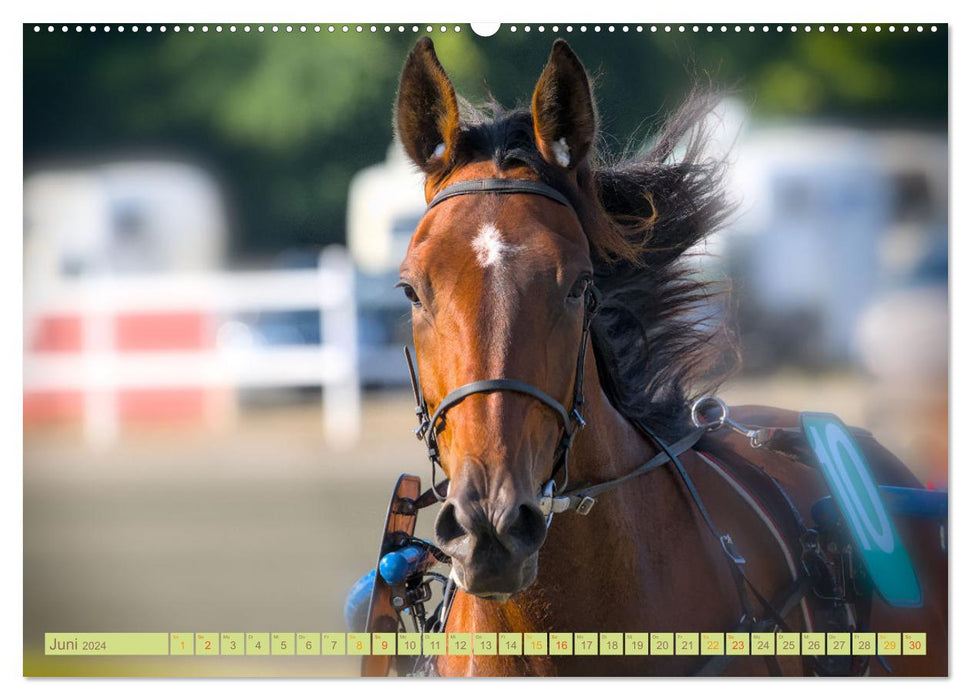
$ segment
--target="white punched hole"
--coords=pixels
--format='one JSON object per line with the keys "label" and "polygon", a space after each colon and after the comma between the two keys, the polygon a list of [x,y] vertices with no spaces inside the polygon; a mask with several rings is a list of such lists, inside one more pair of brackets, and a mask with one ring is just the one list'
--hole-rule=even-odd
{"label": "white punched hole", "polygon": [[471,30],[477,35],[483,37],[489,37],[495,35],[499,30],[501,26],[501,23],[471,23]]}

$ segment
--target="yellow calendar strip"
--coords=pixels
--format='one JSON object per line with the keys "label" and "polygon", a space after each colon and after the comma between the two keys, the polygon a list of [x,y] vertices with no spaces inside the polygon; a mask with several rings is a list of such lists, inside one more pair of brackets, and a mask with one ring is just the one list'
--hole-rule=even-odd
{"label": "yellow calendar strip", "polygon": [[392,633],[250,632],[96,633],[45,633],[45,654],[51,656],[331,656],[401,655],[406,656],[429,655],[491,656],[498,655],[571,656],[616,656],[827,655],[927,655],[927,634],[917,632],[793,633],[687,632],[624,633],[561,632]]}

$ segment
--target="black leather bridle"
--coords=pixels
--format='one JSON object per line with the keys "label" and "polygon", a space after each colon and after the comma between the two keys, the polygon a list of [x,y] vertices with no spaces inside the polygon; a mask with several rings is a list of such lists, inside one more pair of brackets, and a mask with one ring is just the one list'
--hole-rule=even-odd
{"label": "black leather bridle", "polygon": [[[419,372],[409,350],[405,348],[415,399],[419,425],[415,432],[418,438],[425,442],[432,467],[431,491],[439,502],[448,497],[437,489],[436,472],[441,463],[437,439],[438,427],[448,411],[471,395],[504,391],[517,393],[532,397],[551,409],[557,417],[561,427],[561,437],[554,456],[554,463],[541,495],[549,498],[556,494],[562,494],[569,482],[569,452],[576,434],[585,426],[582,411],[584,401],[583,390],[583,373],[591,323],[598,310],[601,295],[591,281],[584,290],[582,330],[576,364],[571,405],[569,409],[543,390],[520,380],[505,378],[478,380],[461,386],[448,393],[437,406],[434,412],[430,413],[421,385]],[[529,194],[543,196],[575,211],[568,199],[560,192],[541,182],[517,179],[479,179],[460,182],[443,189],[428,204],[426,212],[446,200],[456,196],[491,193],[496,194]],[[555,480],[562,470],[563,477],[558,486]],[[593,507],[592,499],[585,508]]]}

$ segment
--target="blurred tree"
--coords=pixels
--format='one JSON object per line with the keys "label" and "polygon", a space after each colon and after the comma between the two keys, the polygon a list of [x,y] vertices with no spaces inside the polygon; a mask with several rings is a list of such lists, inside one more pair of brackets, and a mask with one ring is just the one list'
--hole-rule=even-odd
{"label": "blurred tree", "polygon": [[[228,32],[130,32],[35,33],[28,24],[24,28],[24,158],[27,171],[57,162],[104,160],[122,156],[164,154],[200,162],[223,179],[234,215],[233,250],[240,257],[264,256],[295,246],[315,246],[342,240],[348,182],[357,171],[384,158],[391,136],[391,113],[398,70],[417,35],[409,31],[372,36],[370,32]],[[648,127],[675,105],[696,77],[711,74],[717,84],[736,86],[761,118],[815,117],[885,123],[906,121],[944,129],[947,122],[947,33],[721,33],[703,34],[613,32],[566,34],[595,77],[607,148],[616,149],[645,136]],[[487,40],[465,31],[433,34],[440,58],[461,93],[476,101],[491,91],[502,103],[527,103],[554,36],[550,33],[503,31]]]}

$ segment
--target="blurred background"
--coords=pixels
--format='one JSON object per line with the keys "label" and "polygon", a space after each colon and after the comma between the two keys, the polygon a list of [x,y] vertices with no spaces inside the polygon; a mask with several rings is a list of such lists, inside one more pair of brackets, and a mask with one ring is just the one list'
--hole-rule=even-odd
{"label": "blurred background", "polygon": [[[410,340],[409,306],[393,285],[412,230],[424,210],[420,181],[392,141],[391,114],[398,71],[419,34],[433,32],[438,54],[461,94],[475,102],[491,92],[504,104],[527,101],[557,32],[504,27],[491,38],[425,26],[328,33],[219,27],[88,32],[24,26],[24,644],[27,675],[354,675],[358,664],[351,658],[44,658],[44,631],[340,631],[343,597],[356,579],[374,564],[387,498],[399,472],[428,473],[423,451],[410,433],[414,418],[401,346]],[[728,401],[839,413],[845,422],[869,428],[931,487],[947,486],[948,245],[947,30],[841,31],[670,34],[618,27],[563,32],[595,78],[607,152],[638,147],[699,78],[733,90],[718,110],[713,149],[731,153],[730,188],[740,207],[730,226],[707,244],[702,273],[731,280],[744,368],[720,392]]]}

